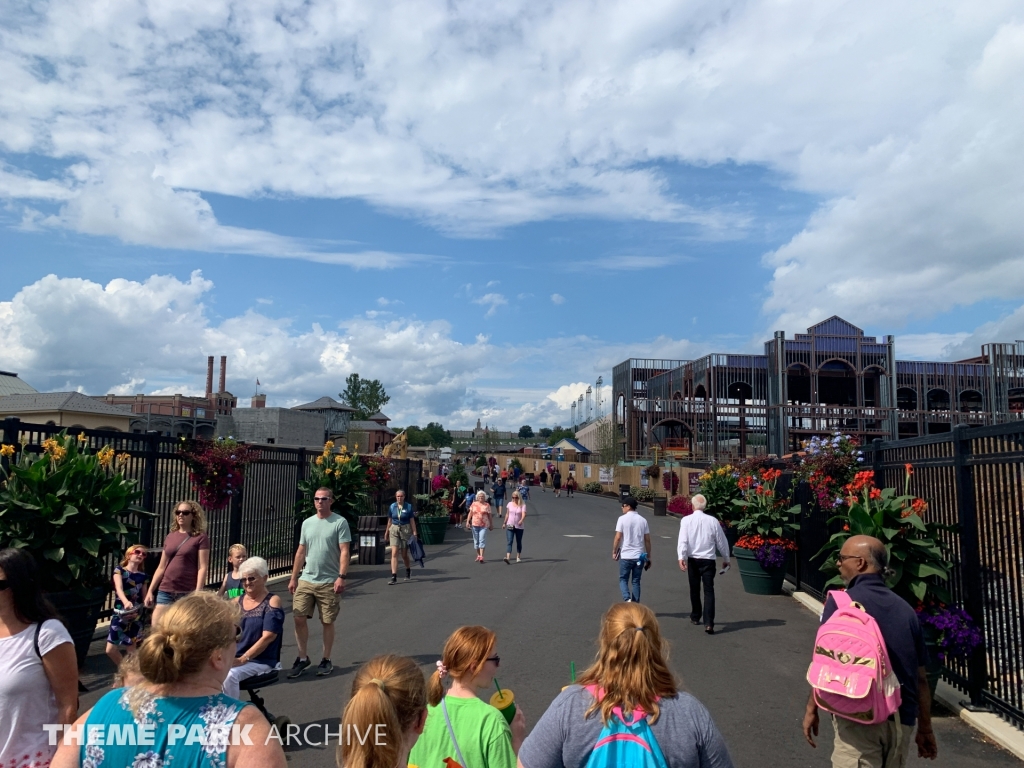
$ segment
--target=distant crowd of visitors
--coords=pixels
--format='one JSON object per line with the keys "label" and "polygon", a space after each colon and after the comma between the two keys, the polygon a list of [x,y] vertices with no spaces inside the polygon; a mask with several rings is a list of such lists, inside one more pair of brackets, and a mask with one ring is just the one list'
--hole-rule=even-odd
{"label": "distant crowd of visitors", "polygon": [[[272,728],[259,710],[238,700],[245,679],[280,669],[285,616],[282,599],[267,589],[268,564],[239,544],[229,550],[230,569],[216,594],[205,590],[211,549],[203,509],[191,500],[175,506],[174,522],[152,579],[143,572],[146,547],[130,546],[111,577],[116,601],[105,651],[119,667],[119,685],[79,717],[77,663],[72,639],[39,588],[38,566],[29,554],[15,549],[0,550],[0,765],[4,768],[161,768],[167,765],[284,768],[280,740],[265,738]],[[482,626],[464,626],[451,634],[427,680],[414,660],[396,655],[377,656],[358,670],[341,721],[360,728],[384,723],[387,739],[340,743],[336,761],[341,768],[380,766],[537,768],[632,765],[726,768],[732,764],[724,741],[705,706],[683,690],[666,663],[666,645],[653,611],[641,603],[641,576],[652,567],[650,527],[633,498],[625,498],[611,543],[623,598],[602,617],[595,662],[557,696],[527,735],[526,715],[510,691],[499,690],[487,705],[479,696],[490,689],[501,662],[496,634]],[[924,673],[926,653],[916,612],[885,586],[886,549],[876,538],[853,536],[839,554],[839,571],[847,587],[827,600],[808,678],[812,686],[802,726],[807,742],[815,748],[822,708],[834,724],[834,768],[904,766],[913,740],[922,758],[938,754],[931,726],[929,689]],[[334,628],[348,575],[351,532],[345,518],[332,511],[332,490],[323,487],[314,494],[316,514],[303,521],[289,581],[297,654],[288,676],[297,679],[311,666],[308,622],[318,613],[323,645],[317,676],[331,675]],[[729,546],[716,519],[704,513],[706,499],[693,497],[694,513],[680,520],[676,559],[689,581],[692,622],[715,634],[715,576],[730,570]],[[252,726],[247,743],[202,744],[164,739],[145,749],[135,745],[50,744],[44,723],[75,723],[82,726],[147,724],[213,727]],[[506,530],[506,564],[515,546],[520,563],[528,496],[517,486],[504,505],[505,478],[492,478],[495,515],[485,492],[467,493],[462,500],[477,562],[483,563],[487,536],[497,515]],[[855,626],[881,638],[875,651],[861,651],[863,666],[881,671],[876,685],[854,694],[829,689],[827,672],[813,676],[821,657],[840,658],[829,638]],[[399,557],[411,579],[408,548],[417,537],[416,513],[400,491],[390,507],[386,535],[392,546],[390,584],[397,582]],[[152,629],[143,632],[143,608],[152,608]],[[557,495],[563,485],[558,475],[551,481]]]}

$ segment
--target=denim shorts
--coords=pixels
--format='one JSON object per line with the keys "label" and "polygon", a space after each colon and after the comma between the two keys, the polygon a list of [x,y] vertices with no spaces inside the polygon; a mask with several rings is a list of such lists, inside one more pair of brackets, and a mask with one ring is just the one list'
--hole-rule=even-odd
{"label": "denim shorts", "polygon": [[156,605],[170,605],[187,596],[192,592],[166,592],[158,589],[156,600]]}

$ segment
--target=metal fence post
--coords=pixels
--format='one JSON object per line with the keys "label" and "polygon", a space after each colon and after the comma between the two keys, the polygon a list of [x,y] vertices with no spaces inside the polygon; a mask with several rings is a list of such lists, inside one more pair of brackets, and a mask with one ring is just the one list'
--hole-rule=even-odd
{"label": "metal fence post", "polygon": [[873,482],[876,487],[881,488],[885,488],[885,482],[883,466],[883,461],[882,442],[881,438],[876,438],[872,440],[872,468],[874,475]]}
{"label": "metal fence post", "polygon": [[306,470],[308,463],[306,456],[306,449],[303,447],[299,447],[296,460],[296,477],[295,506],[293,512],[295,519],[293,530],[293,552],[297,550],[299,544],[301,533],[301,523],[298,516],[299,510],[304,499],[303,493],[299,486],[305,480]]}
{"label": "metal fence post", "polygon": [[[955,427],[953,433],[953,457],[955,489],[960,529],[961,575],[964,585],[964,609],[984,632],[983,591],[977,512],[972,469],[970,462],[972,448],[967,425],[960,424]],[[972,655],[967,664],[968,676],[968,692],[971,704],[976,707],[984,706],[982,692],[987,681],[987,670],[983,643]]]}
{"label": "metal fence post", "polygon": [[[146,444],[144,458],[142,507],[151,512],[155,512],[155,493],[157,464],[159,456],[159,434],[155,432],[147,432],[144,437]],[[153,518],[145,515],[140,522],[140,542],[148,548],[153,546]]]}
{"label": "metal fence post", "polygon": [[[12,445],[17,445],[20,437],[20,419],[16,417],[7,417],[3,423],[3,444]],[[9,459],[5,457],[0,458],[0,466],[2,466],[5,472],[9,469]]]}
{"label": "metal fence post", "polygon": [[232,544],[242,542],[242,490],[239,489],[232,495],[229,507],[229,540]]}

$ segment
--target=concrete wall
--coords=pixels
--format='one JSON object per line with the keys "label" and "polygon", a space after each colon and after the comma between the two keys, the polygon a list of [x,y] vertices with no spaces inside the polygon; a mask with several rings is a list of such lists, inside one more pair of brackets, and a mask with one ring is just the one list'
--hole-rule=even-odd
{"label": "concrete wall", "polygon": [[59,427],[80,427],[90,429],[110,429],[126,432],[130,431],[130,426],[132,415],[126,411],[124,416],[63,411],[20,411],[13,413],[4,413],[2,406],[2,398],[0,398],[0,420],[10,415],[28,423],[41,424],[52,422]]}
{"label": "concrete wall", "polygon": [[266,444],[271,441],[276,445],[299,447],[303,446],[319,450],[324,444],[324,416],[320,414],[284,408],[243,408],[234,410],[230,417],[219,417],[217,432],[218,436],[233,436],[236,440],[257,444]]}

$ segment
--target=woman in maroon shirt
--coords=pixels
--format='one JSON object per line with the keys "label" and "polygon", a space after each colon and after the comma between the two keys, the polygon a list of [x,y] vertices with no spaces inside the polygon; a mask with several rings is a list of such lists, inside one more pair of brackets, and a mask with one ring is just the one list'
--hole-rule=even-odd
{"label": "woman in maroon shirt", "polygon": [[206,584],[210,553],[210,542],[206,532],[206,519],[202,508],[196,501],[181,501],[176,505],[173,528],[165,539],[160,562],[151,582],[145,601],[146,607],[153,609],[152,622],[156,623],[163,612],[173,603],[194,591],[202,590]]}

